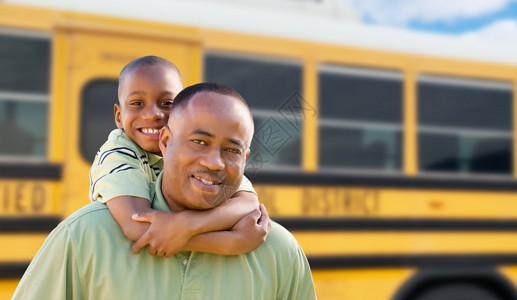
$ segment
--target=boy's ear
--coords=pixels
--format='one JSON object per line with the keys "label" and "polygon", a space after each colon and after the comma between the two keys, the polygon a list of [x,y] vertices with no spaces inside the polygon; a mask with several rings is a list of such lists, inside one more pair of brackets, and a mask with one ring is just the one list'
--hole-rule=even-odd
{"label": "boy's ear", "polygon": [[123,129],[123,126],[121,118],[121,109],[119,105],[120,104],[114,104],[114,115],[115,121],[117,128]]}
{"label": "boy's ear", "polygon": [[170,129],[166,124],[165,126],[161,128],[159,136],[159,147],[163,157],[164,154],[165,155],[167,149],[172,138],[172,133]]}

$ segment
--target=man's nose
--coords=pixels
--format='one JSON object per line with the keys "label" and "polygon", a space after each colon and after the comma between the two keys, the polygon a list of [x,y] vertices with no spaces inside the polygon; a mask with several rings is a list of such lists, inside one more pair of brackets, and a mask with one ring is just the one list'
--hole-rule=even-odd
{"label": "man's nose", "polygon": [[144,119],[148,119],[153,120],[160,119],[164,118],[165,114],[163,111],[156,106],[155,105],[151,105],[145,110],[144,115],[143,114]]}
{"label": "man's nose", "polygon": [[224,169],[225,165],[223,158],[222,158],[220,149],[216,148],[213,148],[203,154],[200,160],[200,164],[207,168],[207,169],[215,171],[219,171]]}

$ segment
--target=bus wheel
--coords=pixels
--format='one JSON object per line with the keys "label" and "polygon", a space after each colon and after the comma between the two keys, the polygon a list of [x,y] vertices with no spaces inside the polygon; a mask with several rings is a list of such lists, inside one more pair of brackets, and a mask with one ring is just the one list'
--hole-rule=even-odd
{"label": "bus wheel", "polygon": [[503,300],[491,291],[485,288],[466,282],[454,282],[452,283],[442,284],[428,289],[418,294],[414,300]]}

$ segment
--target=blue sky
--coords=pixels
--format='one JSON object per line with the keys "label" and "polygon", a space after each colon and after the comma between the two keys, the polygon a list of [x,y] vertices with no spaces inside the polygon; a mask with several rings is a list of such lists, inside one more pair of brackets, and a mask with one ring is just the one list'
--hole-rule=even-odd
{"label": "blue sky", "polygon": [[412,30],[425,31],[458,36],[462,38],[517,45],[517,0],[342,0],[348,2],[359,14],[364,23],[377,26],[390,26],[406,28]]}

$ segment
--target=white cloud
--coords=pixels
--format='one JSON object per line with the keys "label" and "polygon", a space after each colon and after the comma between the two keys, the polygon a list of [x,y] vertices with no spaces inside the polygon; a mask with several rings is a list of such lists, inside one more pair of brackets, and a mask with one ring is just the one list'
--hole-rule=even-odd
{"label": "white cloud", "polygon": [[505,19],[507,20],[499,20],[492,23],[478,30],[465,33],[460,35],[461,38],[471,40],[491,42],[494,42],[517,45],[517,20]]}
{"label": "white cloud", "polygon": [[429,22],[440,21],[451,22],[458,18],[472,18],[498,11],[502,9],[511,2],[516,2],[517,0],[342,0],[346,1],[362,15],[371,18],[375,23],[391,25],[404,25],[412,21],[417,20],[423,22]]}

